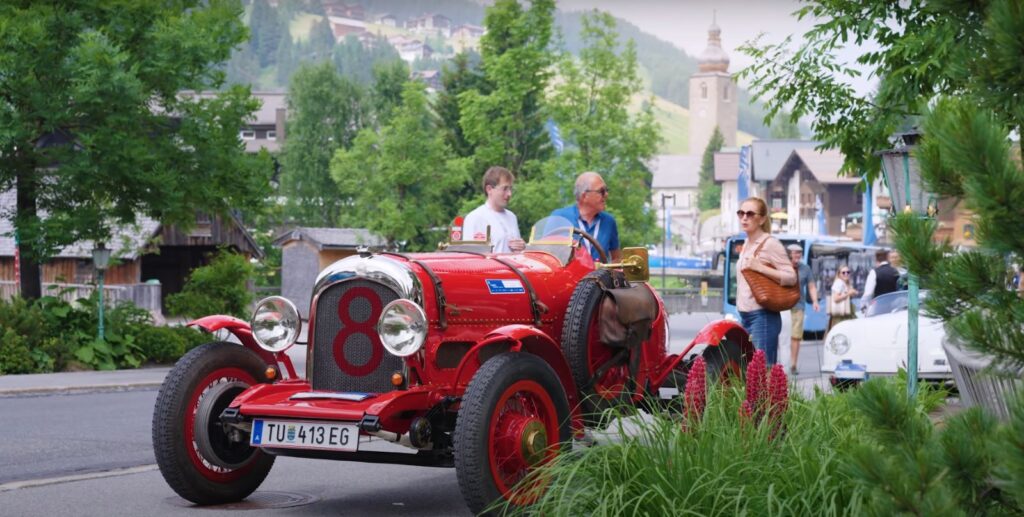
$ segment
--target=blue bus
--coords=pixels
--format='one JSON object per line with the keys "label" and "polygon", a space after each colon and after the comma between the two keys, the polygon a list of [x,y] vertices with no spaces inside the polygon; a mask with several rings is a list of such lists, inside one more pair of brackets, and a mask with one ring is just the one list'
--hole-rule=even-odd
{"label": "blue bus", "polygon": [[[811,303],[805,303],[805,311],[804,335],[805,339],[818,339],[823,338],[828,322],[826,297],[831,294],[831,287],[840,266],[849,266],[851,270],[851,281],[854,288],[862,294],[868,274],[875,266],[875,253],[882,247],[865,245],[852,239],[821,235],[773,234],[786,247],[792,244],[799,244],[803,249],[803,261],[810,266],[812,272],[811,281],[816,285],[819,299],[819,311],[814,311]],[[730,314],[739,317],[736,307],[737,275],[737,263],[739,254],[746,239],[745,233],[727,239],[724,252],[720,252],[720,257],[724,256],[723,314]],[[853,302],[855,307],[859,307],[859,298]]]}

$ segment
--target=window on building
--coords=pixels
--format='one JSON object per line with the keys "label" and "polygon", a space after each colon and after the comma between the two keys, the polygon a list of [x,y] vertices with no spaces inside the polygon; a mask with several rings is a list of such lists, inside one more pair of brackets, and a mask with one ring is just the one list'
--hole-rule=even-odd
{"label": "window on building", "polygon": [[723,100],[729,100],[729,85],[725,85],[723,89]]}
{"label": "window on building", "polygon": [[274,130],[268,130],[266,134],[266,138],[269,140],[276,140],[276,131]]}
{"label": "window on building", "polygon": [[707,99],[708,93],[708,91],[707,84],[703,82],[700,84],[701,98],[703,99]]}
{"label": "window on building", "polygon": [[256,138],[256,134],[254,130],[241,130],[240,133],[240,138],[243,140],[253,140]]}

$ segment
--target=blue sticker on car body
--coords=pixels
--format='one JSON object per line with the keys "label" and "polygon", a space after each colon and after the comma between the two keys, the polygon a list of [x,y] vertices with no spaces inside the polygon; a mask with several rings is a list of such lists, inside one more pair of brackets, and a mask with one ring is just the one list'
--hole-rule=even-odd
{"label": "blue sticker on car body", "polygon": [[525,293],[525,289],[523,286],[521,281],[517,279],[487,279],[485,281],[489,291],[492,294],[514,294]]}

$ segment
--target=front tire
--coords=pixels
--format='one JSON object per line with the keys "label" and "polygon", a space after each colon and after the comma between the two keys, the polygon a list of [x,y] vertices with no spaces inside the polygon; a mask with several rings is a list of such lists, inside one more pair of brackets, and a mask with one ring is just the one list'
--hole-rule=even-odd
{"label": "front tire", "polygon": [[267,365],[253,352],[237,344],[225,342],[212,342],[193,349],[179,360],[167,376],[158,394],[153,416],[152,433],[154,451],[159,469],[169,486],[181,497],[200,505],[222,504],[242,500],[256,490],[269,473],[276,458],[250,446],[246,441],[232,441],[219,423],[220,414],[236,396],[262,378]]}
{"label": "front tire", "polygon": [[475,515],[495,507],[503,500],[516,508],[535,503],[545,488],[543,480],[527,476],[538,467],[551,461],[571,441],[570,413],[567,399],[562,385],[552,368],[538,357],[527,353],[504,353],[489,360],[475,373],[463,397],[457,418],[454,436],[455,463],[460,489],[469,508]]}

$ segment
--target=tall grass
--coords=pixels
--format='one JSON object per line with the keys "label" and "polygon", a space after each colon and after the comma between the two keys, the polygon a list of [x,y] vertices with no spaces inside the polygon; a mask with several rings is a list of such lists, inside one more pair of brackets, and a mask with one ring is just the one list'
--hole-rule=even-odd
{"label": "tall grass", "polygon": [[821,396],[809,401],[798,397],[792,398],[780,432],[773,434],[771,424],[755,425],[738,414],[743,395],[740,389],[727,387],[710,390],[704,420],[688,424],[685,432],[679,421],[665,416],[656,416],[653,424],[643,427],[639,434],[617,443],[576,450],[560,457],[541,474],[550,479],[547,492],[530,511],[543,515],[730,515],[853,515],[862,513],[865,493],[844,473],[842,454],[861,439],[866,421],[853,411],[846,396]]}

